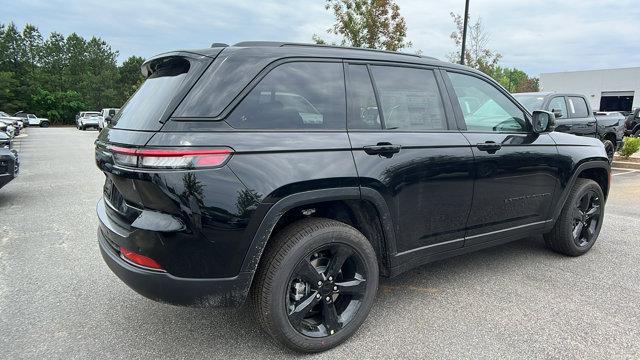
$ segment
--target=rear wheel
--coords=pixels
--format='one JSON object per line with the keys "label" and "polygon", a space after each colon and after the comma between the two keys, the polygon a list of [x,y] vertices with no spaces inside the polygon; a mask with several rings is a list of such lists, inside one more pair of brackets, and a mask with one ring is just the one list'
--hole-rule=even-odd
{"label": "rear wheel", "polygon": [[545,241],[550,248],[557,252],[571,256],[577,256],[582,255],[589,251],[596,241],[599,234],[604,216],[604,195],[602,189],[594,180],[579,178],[572,189],[561,213],[552,231],[545,235]]}
{"label": "rear wheel", "polygon": [[610,163],[612,162],[614,157],[615,151],[615,147],[614,143],[610,140],[604,140],[603,143],[608,158]]}
{"label": "rear wheel", "polygon": [[353,227],[333,220],[317,218],[308,218],[292,224],[277,234],[263,256],[265,261],[260,265],[252,290],[251,299],[255,316],[264,331],[277,341],[291,349],[304,352],[319,352],[335,347],[350,337],[366,319],[374,300],[378,284],[378,266],[375,252],[367,239]]}

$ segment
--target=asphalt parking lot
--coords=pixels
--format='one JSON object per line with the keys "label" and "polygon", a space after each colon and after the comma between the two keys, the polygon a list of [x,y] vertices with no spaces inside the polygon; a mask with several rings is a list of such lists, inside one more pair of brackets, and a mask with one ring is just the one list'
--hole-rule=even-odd
{"label": "asphalt parking lot", "polygon": [[[137,295],[111,273],[100,256],[96,240],[97,219],[93,208],[101,194],[103,176],[95,167],[92,148],[97,131],[79,131],[74,128],[29,128],[17,144],[21,154],[22,167],[20,176],[0,191],[0,358],[10,359],[27,358],[207,358],[284,359],[298,356],[271,343],[258,329],[247,310],[191,309],[159,304]],[[382,281],[377,300],[367,321],[350,341],[327,353],[306,357],[371,359],[410,358],[430,359],[453,358],[564,358],[583,359],[640,358],[640,171],[616,170],[600,238],[591,252],[579,258],[567,258],[546,250],[540,236],[427,265],[393,279]]]}

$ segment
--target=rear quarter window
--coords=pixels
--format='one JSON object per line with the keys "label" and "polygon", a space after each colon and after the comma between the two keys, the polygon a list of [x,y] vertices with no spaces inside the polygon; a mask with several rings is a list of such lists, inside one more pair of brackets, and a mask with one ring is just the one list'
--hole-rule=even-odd
{"label": "rear quarter window", "polygon": [[242,129],[276,129],[285,130],[308,129],[346,129],[346,119],[345,90],[342,63],[318,62],[292,62],[280,65],[273,69],[251,90],[226,119],[232,127]]}

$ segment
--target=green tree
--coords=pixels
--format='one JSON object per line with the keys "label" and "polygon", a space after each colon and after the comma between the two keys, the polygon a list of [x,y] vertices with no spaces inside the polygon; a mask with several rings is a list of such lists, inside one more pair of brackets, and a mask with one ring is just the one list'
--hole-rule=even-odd
{"label": "green tree", "polygon": [[99,110],[105,107],[121,107],[128,97],[139,87],[143,80],[139,69],[145,59],[134,56],[127,59],[120,67],[117,63],[118,54],[105,40],[95,37],[87,40],[74,32],[66,37],[53,31],[45,40],[35,25],[27,24],[21,31],[12,23],[0,25],[0,109],[10,113],[22,110],[48,117],[54,123],[73,124],[77,112],[85,110]]}
{"label": "green tree", "polygon": [[539,91],[539,79],[535,77],[530,77],[523,71],[516,68],[505,68],[498,66],[496,66],[491,76],[510,92],[535,92]]}
{"label": "green tree", "polygon": [[[488,48],[490,37],[488,33],[484,29],[481,18],[477,18],[475,22],[469,21],[465,53],[465,65],[472,67],[485,73],[491,75],[502,56],[501,54]],[[463,16],[453,13],[450,13],[457,30],[451,33],[450,38],[454,41],[457,50],[449,54],[448,58],[452,62],[458,62],[461,57],[461,49],[464,21]],[[470,14],[468,19],[471,20]]]}
{"label": "green tree", "polygon": [[137,90],[144,80],[141,71],[141,67],[144,62],[144,58],[137,56],[131,56],[123,62],[121,66],[118,69],[119,75],[118,88],[122,91],[121,98],[121,103],[123,103]]}
{"label": "green tree", "polygon": [[[337,21],[327,32],[342,37],[341,46],[363,47],[374,49],[380,49],[395,51],[412,46],[411,42],[405,42],[407,30],[405,20],[400,14],[400,7],[392,0],[326,0],[325,8],[332,11]],[[317,44],[327,44],[320,36],[314,34],[313,39]]]}

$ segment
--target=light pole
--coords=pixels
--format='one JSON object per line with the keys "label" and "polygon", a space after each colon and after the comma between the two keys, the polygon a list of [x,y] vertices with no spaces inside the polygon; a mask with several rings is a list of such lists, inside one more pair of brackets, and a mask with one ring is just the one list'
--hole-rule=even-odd
{"label": "light pole", "polygon": [[460,64],[464,65],[465,61],[466,38],[468,20],[468,16],[469,0],[465,0],[465,8],[463,24],[462,44],[461,55]]}

